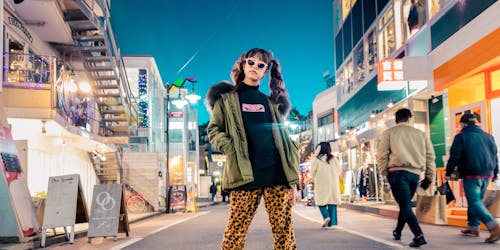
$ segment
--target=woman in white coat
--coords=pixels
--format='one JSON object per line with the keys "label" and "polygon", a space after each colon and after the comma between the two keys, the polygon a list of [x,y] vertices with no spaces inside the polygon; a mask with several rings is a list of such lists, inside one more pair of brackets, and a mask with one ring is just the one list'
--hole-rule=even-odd
{"label": "woman in white coat", "polygon": [[330,144],[327,142],[322,142],[317,145],[315,152],[316,156],[313,160],[311,171],[312,177],[314,182],[315,202],[319,209],[324,219],[321,227],[330,227],[338,224],[337,219],[337,205],[341,205],[340,188],[340,184],[339,177],[342,171],[342,169],[336,158],[332,154]]}

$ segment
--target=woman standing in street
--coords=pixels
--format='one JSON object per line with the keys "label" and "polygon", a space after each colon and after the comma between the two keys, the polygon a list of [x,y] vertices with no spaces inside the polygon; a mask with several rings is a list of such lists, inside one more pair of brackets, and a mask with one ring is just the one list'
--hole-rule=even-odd
{"label": "woman standing in street", "polygon": [[340,188],[340,183],[339,179],[342,169],[332,154],[330,144],[327,142],[320,142],[316,148],[316,156],[313,160],[311,171],[314,183],[315,201],[324,219],[321,227],[330,227],[338,224],[337,217],[337,205],[341,205]]}
{"label": "woman standing in street", "polygon": [[[207,94],[207,102],[211,111],[211,118],[207,128],[208,136],[212,144],[226,155],[226,163],[223,170],[222,189],[230,191],[230,204],[228,221],[222,242],[222,250],[244,249],[248,229],[251,223],[262,198],[268,215],[274,242],[274,249],[287,250],[292,250],[296,249],[295,235],[292,221],[292,211],[293,187],[299,183],[299,160],[298,147],[291,139],[284,125],[284,121],[289,111],[290,105],[281,72],[281,66],[270,51],[259,48],[254,48],[243,54],[236,62],[230,75],[233,81],[234,85],[222,82],[211,87]],[[269,88],[271,92],[269,96],[259,90],[261,80],[269,73]]]}

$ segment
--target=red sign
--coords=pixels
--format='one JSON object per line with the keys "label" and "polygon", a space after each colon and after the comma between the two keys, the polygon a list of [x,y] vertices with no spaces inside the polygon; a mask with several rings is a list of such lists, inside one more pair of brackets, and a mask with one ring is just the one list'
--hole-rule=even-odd
{"label": "red sign", "polygon": [[404,79],[403,63],[403,59],[385,59],[378,62],[378,90],[397,90],[405,87],[406,83]]}
{"label": "red sign", "polygon": [[169,113],[169,117],[172,118],[183,118],[183,112],[181,111],[173,111]]}

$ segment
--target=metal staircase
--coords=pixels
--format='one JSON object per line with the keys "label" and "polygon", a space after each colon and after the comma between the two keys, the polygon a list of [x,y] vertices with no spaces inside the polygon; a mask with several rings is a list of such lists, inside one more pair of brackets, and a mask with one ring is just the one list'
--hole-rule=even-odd
{"label": "metal staircase", "polygon": [[93,86],[94,95],[100,115],[100,128],[99,135],[106,137],[121,137],[121,140],[114,140],[121,144],[128,143],[128,131],[130,123],[135,123],[137,114],[137,102],[131,93],[124,65],[111,29],[109,18],[109,8],[105,5],[104,1],[90,1],[76,0],[75,2],[79,7],[79,9],[66,10],[64,14],[65,19],[72,31],[76,47],[80,54],[83,65]]}
{"label": "metal staircase", "polygon": [[99,135],[101,141],[115,148],[116,152],[105,153],[104,155],[93,152],[88,154],[100,183],[123,183],[123,174],[121,161],[123,154],[121,144],[128,144],[129,129],[130,125],[136,122],[138,104],[131,91],[122,58],[110,24],[108,0],[64,0],[71,3],[66,6],[73,6],[63,11],[64,20],[70,28],[72,33],[74,42],[73,55],[80,57],[82,65],[86,72],[88,80],[92,87],[93,95],[99,114],[96,118],[99,122]]}

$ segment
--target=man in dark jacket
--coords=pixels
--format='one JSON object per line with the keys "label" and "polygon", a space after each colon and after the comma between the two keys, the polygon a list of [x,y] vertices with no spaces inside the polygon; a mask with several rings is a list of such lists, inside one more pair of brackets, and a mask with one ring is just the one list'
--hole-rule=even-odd
{"label": "man in dark jacket", "polygon": [[498,177],[498,165],[497,148],[493,136],[485,132],[475,124],[479,118],[474,114],[464,114],[459,121],[462,127],[461,132],[455,136],[453,143],[450,150],[450,156],[446,168],[446,178],[450,180],[450,176],[456,167],[460,178],[463,178],[463,186],[468,204],[468,224],[466,229],[461,231],[463,235],[478,237],[480,221],[484,223],[490,232],[490,236],[484,241],[490,243],[497,242],[500,238],[500,228],[499,224],[496,220],[489,212],[482,202],[482,198],[488,186],[491,178],[494,182]]}

